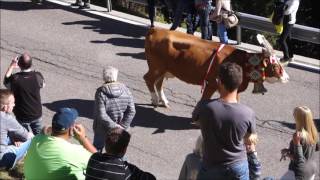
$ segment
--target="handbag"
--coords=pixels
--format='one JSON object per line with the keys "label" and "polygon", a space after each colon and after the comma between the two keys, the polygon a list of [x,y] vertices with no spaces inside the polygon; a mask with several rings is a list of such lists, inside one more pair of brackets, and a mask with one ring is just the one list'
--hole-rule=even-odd
{"label": "handbag", "polygon": [[239,19],[234,11],[227,11],[227,12],[221,15],[222,16],[222,20],[226,28],[228,28],[228,29],[233,27],[237,25],[238,25],[239,21]]}

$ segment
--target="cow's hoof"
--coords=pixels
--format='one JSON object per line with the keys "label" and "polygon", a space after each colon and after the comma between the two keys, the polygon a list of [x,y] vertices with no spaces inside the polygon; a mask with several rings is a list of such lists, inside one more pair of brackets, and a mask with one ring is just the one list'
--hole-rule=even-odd
{"label": "cow's hoof", "polygon": [[159,106],[159,101],[155,99],[151,99],[151,104],[156,107]]}
{"label": "cow's hoof", "polygon": [[168,100],[167,102],[165,102],[161,100],[159,103],[159,105],[166,108],[170,108]]}

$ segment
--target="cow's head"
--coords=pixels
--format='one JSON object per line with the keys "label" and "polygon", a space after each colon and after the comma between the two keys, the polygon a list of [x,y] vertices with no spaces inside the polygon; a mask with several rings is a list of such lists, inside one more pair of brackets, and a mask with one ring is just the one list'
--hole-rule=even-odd
{"label": "cow's head", "polygon": [[250,56],[249,61],[248,59],[250,69],[248,70],[249,72],[248,76],[250,77],[250,80],[254,82],[254,88],[253,93],[260,93],[264,94],[267,90],[266,89],[263,85],[264,80],[270,83],[272,83],[279,82],[284,83],[288,82],[289,78],[288,74],[285,71],[279,60],[280,59],[276,57],[273,49],[269,42],[261,35],[257,35],[257,37],[258,41],[265,47],[262,49],[262,53],[252,54]]}
{"label": "cow's head", "polygon": [[271,45],[266,39],[263,35],[258,34],[257,37],[258,40],[260,44],[262,44],[264,47],[262,51],[263,60],[263,64],[265,68],[265,80],[270,83],[281,82],[281,83],[285,83],[289,81],[289,76],[286,72],[279,60],[279,58],[275,55],[273,47]]}

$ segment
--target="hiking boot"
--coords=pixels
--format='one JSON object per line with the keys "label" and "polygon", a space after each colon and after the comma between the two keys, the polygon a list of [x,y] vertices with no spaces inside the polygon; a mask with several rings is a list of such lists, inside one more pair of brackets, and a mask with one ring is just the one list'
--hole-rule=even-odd
{"label": "hiking boot", "polygon": [[293,61],[293,58],[281,58],[280,61],[282,64],[287,64]]}

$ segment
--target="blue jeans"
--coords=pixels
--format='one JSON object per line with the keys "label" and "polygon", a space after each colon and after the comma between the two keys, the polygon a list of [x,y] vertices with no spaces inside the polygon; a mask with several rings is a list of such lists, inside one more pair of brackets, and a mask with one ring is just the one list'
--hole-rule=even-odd
{"label": "blue jeans", "polygon": [[218,180],[249,180],[249,175],[248,162],[246,161],[242,161],[238,163],[237,163],[227,166],[218,166],[212,167],[209,169],[202,167],[199,172],[197,178],[197,180],[213,180],[211,179]]}
{"label": "blue jeans", "polygon": [[[43,127],[41,121],[41,117],[39,118],[34,120],[29,123],[22,123],[20,124],[30,132],[30,128],[35,136],[36,135],[40,133]],[[23,122],[24,121],[18,120],[19,122]]]}
{"label": "blue jeans", "polygon": [[211,10],[212,7],[209,5],[207,5],[207,6],[199,8],[198,11],[198,13],[200,17],[201,36],[202,39],[211,40],[212,40],[212,28],[211,23],[209,19],[209,14]]}
{"label": "blue jeans", "polygon": [[[19,160],[23,158],[29,148],[29,147],[31,143],[31,138],[23,143],[18,147],[14,145],[10,145],[9,147],[2,157],[0,161],[0,167],[5,167],[8,169],[14,168],[16,164]],[[12,144],[9,137],[8,138],[8,144]]]}
{"label": "blue jeans", "polygon": [[219,38],[221,43],[228,44],[228,40],[227,31],[225,25],[224,26],[223,22],[219,23],[217,23],[217,30]]}

